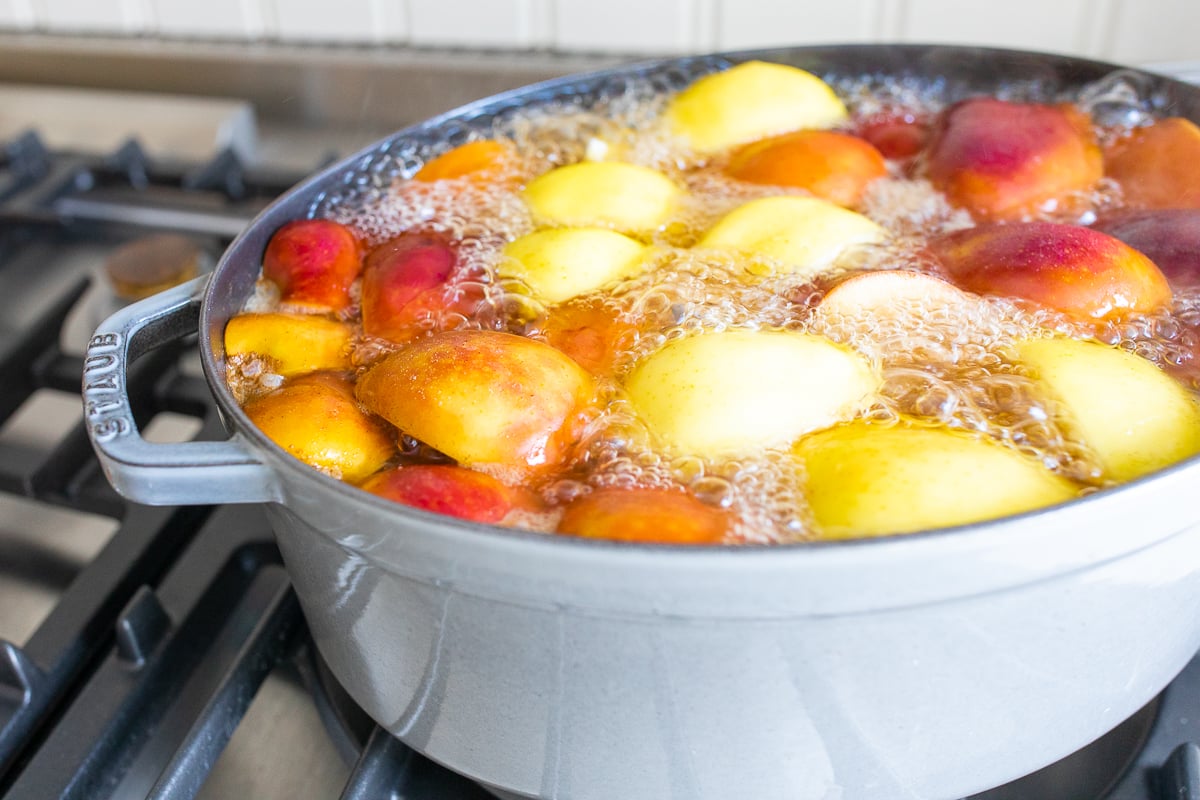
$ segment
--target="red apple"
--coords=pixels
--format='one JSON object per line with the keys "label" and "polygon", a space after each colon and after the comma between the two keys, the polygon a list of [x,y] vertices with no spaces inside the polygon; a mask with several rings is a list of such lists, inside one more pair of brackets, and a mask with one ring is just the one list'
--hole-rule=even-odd
{"label": "red apple", "polygon": [[1015,103],[989,98],[971,98],[947,109],[934,131],[928,152],[928,179],[952,201],[983,219],[1015,219],[1073,192],[1089,189],[1102,177],[1102,157],[1087,116],[1073,107]]}
{"label": "red apple", "polygon": [[457,258],[455,251],[444,236],[431,233],[403,233],[371,250],[367,257],[363,272],[362,293],[362,315],[364,332],[369,335],[401,343],[407,341],[420,332],[419,320],[445,306],[447,301],[447,285],[455,269]]}
{"label": "red apple", "polygon": [[1165,277],[1149,258],[1115,238],[1086,227],[1040,222],[984,225],[947,234],[932,241],[929,246],[957,285],[980,294],[1017,298],[1046,306],[1080,319],[1104,319],[1133,312],[1146,313],[1169,303],[1171,292]]}
{"label": "red apple", "polygon": [[857,134],[875,147],[887,160],[907,160],[918,154],[927,144],[930,133],[929,123],[913,113],[902,110],[891,110],[870,116],[857,124]]}
{"label": "red apple", "polygon": [[483,473],[458,466],[421,464],[391,468],[372,476],[360,486],[367,491],[398,503],[462,519],[485,523],[496,523],[503,519],[514,505],[509,488],[497,479]]}
{"label": "red apple", "polygon": [[685,493],[672,490],[604,488],[579,498],[568,506],[557,528],[560,533],[590,538],[666,544],[721,544],[729,529],[729,515],[725,512],[705,504]]}
{"label": "red apple", "polygon": [[1096,228],[1119,239],[1153,260],[1173,287],[1178,290],[1200,290],[1200,208],[1130,210],[1106,217],[1096,223]]}
{"label": "red apple", "polygon": [[272,237],[265,251],[262,270],[264,277],[279,286],[282,301],[329,311],[341,310],[350,304],[349,289],[361,270],[362,256],[357,238],[348,228],[333,221],[321,219],[304,219],[285,224]]}

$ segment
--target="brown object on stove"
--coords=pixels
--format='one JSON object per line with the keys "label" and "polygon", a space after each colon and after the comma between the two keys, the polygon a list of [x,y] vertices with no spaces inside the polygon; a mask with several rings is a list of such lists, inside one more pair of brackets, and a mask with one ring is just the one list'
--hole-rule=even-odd
{"label": "brown object on stove", "polygon": [[115,293],[121,300],[132,301],[147,297],[196,277],[201,271],[201,266],[207,255],[203,246],[194,239],[178,234],[156,234],[136,239],[117,248],[105,262],[104,269]]}

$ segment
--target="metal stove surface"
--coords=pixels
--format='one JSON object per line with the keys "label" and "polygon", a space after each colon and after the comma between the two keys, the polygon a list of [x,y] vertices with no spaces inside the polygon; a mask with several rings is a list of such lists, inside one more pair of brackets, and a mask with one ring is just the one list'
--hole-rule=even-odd
{"label": "metal stove surface", "polygon": [[[35,135],[0,144],[0,799],[67,798],[388,798],[482,800],[486,792],[428,762],[337,702],[337,689],[325,686],[266,521],[256,508],[145,508],[118,499],[100,473],[82,428],[78,387],[88,333],[114,302],[101,268],[117,247],[164,229],[186,234],[216,252],[269,200],[303,175],[249,171],[229,152],[201,164],[157,164],[131,143],[104,157],[47,152]],[[1200,657],[1153,705],[1071,762],[972,800],[1200,800],[1200,711]],[[152,439],[221,436],[206,387],[185,348],[148,355],[129,377],[139,423]]]}
{"label": "metal stove surface", "polygon": [[[216,253],[268,201],[304,175],[248,172],[228,151],[202,164],[155,163],[131,143],[104,157],[47,152],[36,136],[23,136],[0,147],[0,377],[0,609],[0,795],[18,797],[101,796],[83,777],[55,792],[22,789],[16,773],[39,749],[61,764],[68,751],[43,744],[69,697],[79,690],[78,677],[94,667],[115,644],[121,611],[146,587],[164,588],[169,565],[185,552],[210,510],[146,509],[127,505],[108,489],[94,462],[82,428],[77,385],[86,341],[96,323],[116,306],[102,266],[123,244],[160,231],[183,232],[208,254]],[[238,688],[252,707],[202,787],[201,797],[311,798],[337,796],[351,769],[330,740],[290,661],[282,658],[255,693]],[[180,439],[196,434],[219,435],[197,369],[185,358],[166,353],[144,375],[142,420],[151,438]],[[274,553],[267,523],[251,509],[237,509],[240,538],[233,543],[205,540],[209,553],[237,546]],[[187,611],[162,604],[170,619],[183,619]],[[85,716],[97,720],[100,706],[88,705]],[[276,584],[287,586],[277,566],[272,567]],[[127,640],[146,647],[144,632]],[[129,789],[130,776],[116,785]]]}

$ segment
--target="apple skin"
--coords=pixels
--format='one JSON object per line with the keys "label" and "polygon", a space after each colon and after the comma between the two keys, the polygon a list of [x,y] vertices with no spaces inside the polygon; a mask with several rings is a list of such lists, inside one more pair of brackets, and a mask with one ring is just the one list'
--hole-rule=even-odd
{"label": "apple skin", "polygon": [[458,257],[449,240],[441,234],[405,232],[377,246],[367,255],[363,272],[361,305],[363,329],[367,335],[403,344],[424,331],[419,324],[421,319],[445,307],[449,301],[448,284],[454,273]]}
{"label": "apple skin", "polygon": [[792,332],[736,330],[708,333],[672,341],[637,365],[624,386],[634,408],[659,444],[671,452],[718,458],[756,453],[767,447],[786,447],[802,434],[853,416],[878,387],[879,377],[862,356],[823,337]]}
{"label": "apple skin", "polygon": [[824,200],[804,197],[785,196],[760,198],[741,205],[721,219],[701,238],[695,247],[738,251],[750,254],[767,256],[777,261],[779,271],[802,276],[813,276],[832,265],[838,258],[855,246],[883,242],[887,237],[887,231],[867,217]]}
{"label": "apple skin", "polygon": [[866,140],[846,133],[816,130],[802,130],[755,142],[736,151],[725,169],[726,173],[738,180],[759,184],[794,187],[807,190],[817,197],[845,207],[856,206],[869,183],[888,174],[884,156]]}
{"label": "apple skin", "polygon": [[530,182],[521,194],[537,223],[551,226],[604,227],[623,232],[653,231],[666,222],[682,195],[682,190],[663,174],[647,167],[621,162],[581,162],[550,170]]}
{"label": "apple skin", "polygon": [[1105,477],[1123,483],[1163,468],[1200,452],[1200,407],[1194,397],[1151,362],[1124,350],[1092,341],[1058,338],[1020,340],[1013,347],[1013,359],[1029,368],[1047,393],[1065,408],[1069,433],[1093,450],[1099,457]]}
{"label": "apple skin", "polygon": [[1099,219],[1094,227],[1118,239],[1147,256],[1155,263],[1175,291],[1194,291],[1200,288],[1200,208],[1190,208],[1127,210]]}
{"label": "apple skin", "polygon": [[1105,174],[1120,184],[1126,205],[1141,208],[1200,208],[1200,127],[1185,118],[1168,118],[1134,130],[1128,137],[1117,141],[1105,152]]}
{"label": "apple skin", "polygon": [[516,156],[511,145],[495,140],[477,140],[460,145],[430,160],[413,176],[413,180],[421,182],[434,182],[443,180],[468,179],[473,182],[482,183],[503,178],[506,172],[513,170]]}
{"label": "apple skin", "polygon": [[977,218],[989,220],[1018,219],[1046,203],[1092,187],[1103,175],[1103,158],[1087,117],[1073,107],[1015,103],[989,98],[973,98],[959,102],[946,110],[934,129],[927,153],[927,178],[955,204],[967,209]]}
{"label": "apple skin", "polygon": [[842,281],[829,290],[818,306],[818,313],[825,315],[835,314],[840,316],[861,317],[872,315],[887,315],[895,313],[898,303],[907,303],[913,308],[952,305],[970,301],[970,296],[942,279],[927,274],[903,270],[881,270],[861,273]]}
{"label": "apple skin", "polygon": [[924,150],[928,143],[931,132],[928,120],[911,111],[900,109],[891,109],[870,116],[859,121],[856,126],[856,134],[871,144],[888,160],[907,162]]}
{"label": "apple skin", "polygon": [[506,485],[495,478],[480,472],[449,464],[416,464],[396,467],[374,474],[360,485],[364,490],[401,504],[461,519],[488,524],[500,523],[513,507],[512,493]]}
{"label": "apple skin", "polygon": [[324,311],[338,311],[350,305],[349,288],[359,275],[362,264],[362,252],[357,238],[350,229],[331,220],[317,219],[302,219],[287,223],[273,234],[264,253],[262,275],[278,285],[282,302]]}
{"label": "apple skin", "polygon": [[594,291],[611,282],[638,274],[642,269],[647,248],[639,242],[614,231],[601,228],[558,228],[539,231],[520,237],[506,246],[504,252],[507,257],[497,268],[501,276],[520,278],[538,298],[548,303],[561,303],[574,297]]}
{"label": "apple skin", "polygon": [[304,314],[268,313],[242,313],[230,319],[224,334],[226,356],[257,355],[268,359],[278,374],[288,377],[319,370],[348,370],[351,366],[349,353],[352,340],[352,330],[347,324],[321,316]]}
{"label": "apple skin", "polygon": [[1028,300],[1083,320],[1098,320],[1157,310],[1171,301],[1171,289],[1165,277],[1149,258],[1115,238],[1087,227],[1041,222],[984,225],[953,232],[930,241],[930,248],[956,284],[975,293]]}
{"label": "apple skin", "polygon": [[995,442],[961,431],[903,424],[887,426],[857,421],[805,436],[792,449],[805,471],[808,502],[821,539],[840,539],[901,534],[974,523],[1065,502],[1077,496],[1078,488],[1031,458]]}
{"label": "apple skin", "polygon": [[343,376],[329,373],[314,373],[288,381],[278,390],[250,401],[243,410],[259,430],[296,458],[324,472],[347,482],[356,483],[377,470],[397,453],[395,443],[389,431],[379,421],[362,411],[354,398],[352,385]]}
{"label": "apple skin", "polygon": [[686,493],[671,490],[636,488],[602,488],[585,495],[568,505],[557,528],[558,533],[588,538],[659,544],[686,545],[713,545],[723,543],[730,529],[730,521],[728,513],[703,503]]}
{"label": "apple skin", "polygon": [[720,72],[699,78],[669,101],[665,114],[668,129],[699,153],[711,153],[773,135],[805,128],[831,128],[844,121],[848,114],[845,106],[829,85],[811,73],[791,66],[751,60]]}
{"label": "apple skin", "polygon": [[566,355],[547,344],[511,334],[476,330],[443,331],[417,340],[377,362],[358,379],[357,396],[364,406],[411,436],[466,465],[489,465],[523,474],[559,463],[566,457],[577,433],[575,427],[596,391],[591,376]]}

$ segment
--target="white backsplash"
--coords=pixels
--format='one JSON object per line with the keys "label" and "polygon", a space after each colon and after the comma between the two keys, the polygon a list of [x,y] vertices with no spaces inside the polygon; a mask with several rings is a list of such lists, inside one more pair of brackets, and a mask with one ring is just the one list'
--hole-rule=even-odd
{"label": "white backsplash", "polygon": [[227,40],[384,44],[603,53],[678,53],[787,44],[847,42],[949,42],[1046,50],[1131,63],[1199,59],[1200,0],[775,0],[0,0],[0,29],[72,34],[84,33]]}

